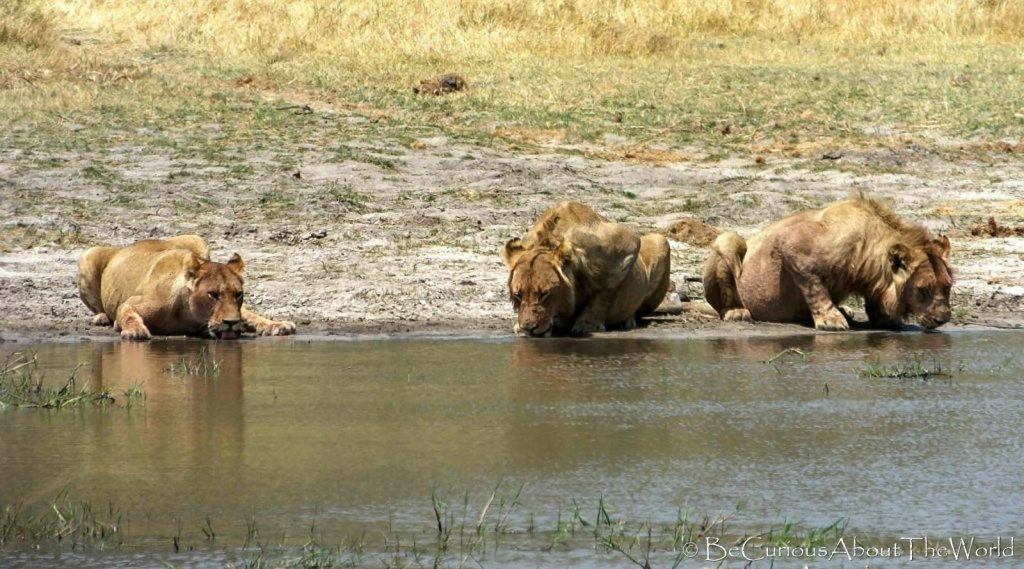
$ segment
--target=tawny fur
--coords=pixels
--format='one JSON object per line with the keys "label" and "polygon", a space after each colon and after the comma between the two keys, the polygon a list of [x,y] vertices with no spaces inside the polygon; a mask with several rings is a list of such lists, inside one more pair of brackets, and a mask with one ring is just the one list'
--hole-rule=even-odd
{"label": "tawny fur", "polygon": [[948,261],[950,247],[948,238],[935,236],[922,226],[906,223],[881,202],[861,196],[821,209],[801,212],[775,222],[747,242],[735,233],[725,233],[714,241],[703,275],[706,298],[723,319],[813,323],[817,329],[844,330],[849,328],[848,318],[837,306],[852,294],[863,297],[871,324],[877,327],[896,327],[912,316],[927,329],[939,326],[950,319],[949,299],[952,283],[952,274]]}
{"label": "tawny fur", "polygon": [[94,314],[93,323],[100,325],[113,325],[121,334],[123,339],[143,340],[155,335],[174,335],[181,334],[220,337],[234,337],[242,331],[253,331],[262,335],[282,335],[295,333],[295,326],[293,322],[269,320],[243,307],[244,287],[244,261],[236,254],[226,263],[215,263],[208,260],[208,246],[199,236],[187,235],[163,240],[144,240],[125,247],[94,247],[86,251],[80,259],[76,281],[82,300]]}
{"label": "tawny fur", "polygon": [[559,202],[543,214],[523,238],[510,240],[503,249],[502,256],[509,270],[508,290],[518,315],[514,330],[518,333],[542,336],[559,329],[582,335],[615,327],[628,329],[635,326],[637,319],[654,311],[664,298],[669,287],[670,255],[668,241],[660,234],[651,234],[638,237],[626,226],[607,220],[585,205],[575,202]]}

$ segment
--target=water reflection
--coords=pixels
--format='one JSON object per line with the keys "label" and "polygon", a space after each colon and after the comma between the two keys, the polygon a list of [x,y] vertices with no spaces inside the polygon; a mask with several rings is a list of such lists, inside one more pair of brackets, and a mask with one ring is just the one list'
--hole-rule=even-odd
{"label": "water reflection", "polygon": [[[95,414],[92,427],[105,437],[128,438],[131,444],[111,444],[111,440],[97,440],[95,444],[111,455],[102,457],[101,462],[119,464],[123,476],[147,484],[146,476],[153,472],[182,470],[198,472],[218,480],[235,480],[240,476],[244,463],[245,437],[244,388],[243,382],[245,363],[240,342],[161,342],[127,343],[105,344],[94,351],[90,385],[96,389],[110,388],[116,395],[136,384],[146,396],[139,411],[133,410],[131,423],[120,428],[112,428],[111,413]],[[206,374],[192,375],[179,368],[185,365],[197,365],[205,359],[217,369]],[[192,491],[212,496],[218,491],[200,485]]]}
{"label": "water reflection", "polygon": [[863,334],[810,334],[790,336],[765,336],[741,338],[716,338],[708,341],[713,353],[720,357],[748,359],[754,361],[764,361],[785,350],[794,349],[809,353],[825,354],[854,351],[867,353],[883,361],[889,361],[904,356],[909,352],[926,352],[933,357],[942,357],[948,354],[954,340],[952,335],[941,333],[916,334],[876,332]]}
{"label": "water reflection", "polygon": [[[56,411],[0,410],[0,504],[43,502],[63,488],[95,502],[115,501],[153,523],[138,530],[165,536],[174,519],[197,520],[212,514],[226,531],[242,528],[255,507],[267,529],[294,530],[317,511],[318,524],[420,523],[429,518],[430,493],[488,492],[499,481],[528,484],[521,511],[554,517],[559,507],[604,496],[632,518],[672,520],[681,505],[693,511],[729,511],[742,502],[754,518],[769,521],[779,516],[823,524],[849,516],[853,525],[884,532],[951,530],[964,523],[979,531],[1011,531],[1024,504],[1019,494],[1021,406],[1020,361],[994,374],[975,365],[1016,352],[1021,335],[888,334],[878,333],[698,340],[603,339],[526,341],[234,342],[173,341],[35,346],[51,380],[59,383],[76,364],[93,388],[110,388],[119,399],[117,408]],[[856,371],[868,361],[892,362],[917,357],[972,365],[953,382],[944,384],[864,378]],[[196,356],[203,347],[221,366],[212,377],[173,375],[167,367]],[[122,392],[139,382],[146,400],[125,410]],[[808,359],[786,358],[773,367],[763,362],[789,347],[811,354]]]}

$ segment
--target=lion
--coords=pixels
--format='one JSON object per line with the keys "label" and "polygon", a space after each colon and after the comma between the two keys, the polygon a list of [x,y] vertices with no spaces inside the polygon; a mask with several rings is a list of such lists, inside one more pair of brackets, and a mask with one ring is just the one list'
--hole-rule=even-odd
{"label": "lion", "polygon": [[663,300],[670,285],[670,251],[667,239],[658,233],[639,237],[626,226],[609,221],[584,204],[565,201],[556,204],[541,216],[525,237],[510,239],[500,253],[509,271],[508,291],[517,315],[514,332],[521,335],[546,337],[557,331],[568,331],[574,335],[586,335],[613,327],[629,330],[635,327],[638,319],[653,312]]}
{"label": "lion", "polygon": [[871,327],[897,329],[911,316],[925,329],[934,329],[951,320],[950,296],[953,280],[949,263],[950,243],[947,237],[934,235],[922,226],[905,223],[885,205],[862,195],[821,209],[805,211],[774,222],[746,243],[736,232],[722,233],[711,246],[712,252],[703,270],[705,297],[723,320],[812,323],[817,330],[849,330],[851,318],[837,306],[850,295],[862,296]]}
{"label": "lion", "polygon": [[93,325],[113,325],[123,340],[148,340],[153,335],[190,335],[224,339],[237,339],[243,331],[275,336],[295,334],[294,322],[269,320],[244,307],[244,261],[235,253],[225,264],[209,261],[208,247],[202,238],[194,235],[185,235],[162,240],[143,240],[125,247],[94,247],[87,250],[80,259],[76,281],[81,299],[94,314]]}

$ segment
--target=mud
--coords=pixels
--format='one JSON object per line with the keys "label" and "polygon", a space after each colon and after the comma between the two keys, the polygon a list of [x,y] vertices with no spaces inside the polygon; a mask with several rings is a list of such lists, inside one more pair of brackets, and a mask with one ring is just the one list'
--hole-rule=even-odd
{"label": "mud", "polygon": [[[73,285],[76,258],[92,243],[122,244],[144,238],[196,232],[208,240],[215,261],[239,252],[247,261],[247,302],[269,317],[294,319],[305,333],[394,333],[455,330],[508,331],[513,313],[505,291],[506,272],[497,250],[506,239],[520,234],[556,199],[582,200],[609,217],[643,231],[664,231],[671,237],[681,219],[688,231],[672,239],[673,282],[683,299],[701,301],[700,270],[708,238],[717,227],[751,235],[770,220],[803,208],[818,207],[862,190],[891,201],[897,213],[951,236],[955,271],[954,322],[1018,327],[1024,295],[1024,237],[971,235],[970,227],[993,216],[1007,226],[1024,222],[1024,167],[1018,162],[946,161],[936,155],[900,155],[898,168],[892,168],[890,154],[845,152],[840,160],[737,157],[664,163],[638,161],[612,147],[597,152],[587,148],[537,147],[528,152],[458,141],[442,136],[368,142],[331,140],[325,132],[274,152],[254,143],[240,143],[212,156],[110,138],[106,143],[55,151],[33,147],[28,129],[0,133],[0,213],[4,222],[0,235],[0,330],[7,335],[111,334],[110,330],[90,328],[88,313]],[[723,326],[696,307],[653,322],[652,327],[680,330]]]}

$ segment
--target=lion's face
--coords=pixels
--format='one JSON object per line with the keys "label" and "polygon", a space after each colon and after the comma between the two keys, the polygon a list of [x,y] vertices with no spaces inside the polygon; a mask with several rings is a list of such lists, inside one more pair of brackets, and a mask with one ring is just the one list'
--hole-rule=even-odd
{"label": "lion's face", "polygon": [[903,299],[908,315],[913,315],[922,326],[929,329],[934,329],[949,321],[951,317],[950,296],[952,284],[952,273],[947,261],[949,249],[949,240],[943,236],[931,243],[926,249],[927,259],[920,263],[906,284],[903,293]]}
{"label": "lion's face", "polygon": [[536,248],[524,251],[518,239],[508,242],[503,256],[510,269],[508,284],[509,295],[517,314],[517,321],[513,330],[518,334],[533,336],[550,336],[559,320],[567,320],[572,317],[575,306],[574,290],[565,273],[564,253],[558,249]]}
{"label": "lion's face", "polygon": [[197,259],[186,275],[190,280],[190,291],[188,302],[191,317],[198,322],[205,322],[205,331],[209,336],[219,339],[236,339],[241,335],[244,325],[241,315],[241,308],[244,296],[243,277],[244,261],[236,254],[226,263],[218,263]]}
{"label": "lion's face", "polygon": [[905,315],[915,317],[921,326],[928,329],[934,329],[949,321],[951,317],[950,297],[953,280],[948,261],[950,246],[948,238],[941,236],[926,245],[918,262],[914,264],[909,277],[903,285],[900,301]]}

